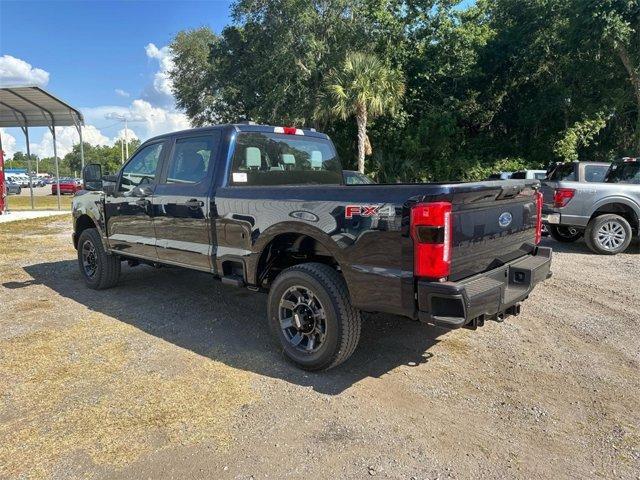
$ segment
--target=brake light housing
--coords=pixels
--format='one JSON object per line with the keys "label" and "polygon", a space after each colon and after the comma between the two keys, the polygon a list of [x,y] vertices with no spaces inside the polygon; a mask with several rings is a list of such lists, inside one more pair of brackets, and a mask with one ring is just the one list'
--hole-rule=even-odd
{"label": "brake light housing", "polygon": [[274,133],[277,133],[291,135],[304,135],[304,131],[301,129],[294,127],[289,127],[286,126],[282,127],[274,127]]}
{"label": "brake light housing", "polygon": [[410,231],[414,246],[414,276],[441,281],[448,277],[451,269],[452,239],[452,204],[448,202],[434,202],[430,203],[419,203],[410,210]]}
{"label": "brake light housing", "polygon": [[557,208],[561,208],[565,207],[574,196],[575,194],[575,189],[567,188],[557,188],[554,192],[554,206]]}
{"label": "brake light housing", "polygon": [[543,198],[543,194],[539,191],[535,192],[536,209],[537,215],[536,222],[535,241],[536,245],[540,243],[542,238],[542,216]]}

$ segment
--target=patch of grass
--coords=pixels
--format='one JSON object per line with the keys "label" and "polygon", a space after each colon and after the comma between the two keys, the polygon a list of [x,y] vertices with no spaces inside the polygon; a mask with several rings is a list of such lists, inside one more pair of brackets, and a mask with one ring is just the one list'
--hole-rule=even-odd
{"label": "patch of grass", "polygon": [[[177,445],[191,445],[208,440],[223,448],[229,445],[231,428],[238,410],[252,399],[247,374],[165,342],[149,342],[149,337],[135,328],[99,314],[93,314],[74,325],[66,328],[37,330],[0,342],[3,358],[0,368],[0,416],[4,417],[0,429],[0,478],[48,477],[61,459],[78,451],[86,452],[96,464],[117,466],[131,462],[146,452]],[[159,366],[162,358],[169,357],[181,368],[176,372],[163,371]],[[139,354],[142,350],[148,357],[150,368],[145,368]]]}
{"label": "patch of grass", "polygon": [[[13,221],[0,224],[0,265],[12,265],[17,258],[27,258],[31,255],[42,255],[46,251],[59,244],[59,236],[65,229],[71,231],[71,215],[59,215],[61,216],[46,217],[34,219]],[[70,235],[67,239],[68,245],[71,245]]]}
{"label": "patch of grass", "polygon": [[[56,195],[44,195],[42,196],[34,196],[34,208],[37,210],[56,210],[58,207]],[[30,210],[31,208],[30,196],[19,195],[21,196],[13,195],[7,198],[7,205],[9,210]],[[62,195],[60,198],[61,209],[66,210],[70,210],[73,197],[72,195]]]}

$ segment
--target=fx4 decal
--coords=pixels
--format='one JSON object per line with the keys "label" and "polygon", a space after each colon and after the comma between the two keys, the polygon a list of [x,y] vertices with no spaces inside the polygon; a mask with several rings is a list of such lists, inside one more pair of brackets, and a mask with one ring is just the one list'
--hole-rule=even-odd
{"label": "fx4 decal", "polygon": [[375,205],[345,205],[345,218],[350,219],[356,216],[368,217],[391,216],[395,214],[395,210],[393,206]]}

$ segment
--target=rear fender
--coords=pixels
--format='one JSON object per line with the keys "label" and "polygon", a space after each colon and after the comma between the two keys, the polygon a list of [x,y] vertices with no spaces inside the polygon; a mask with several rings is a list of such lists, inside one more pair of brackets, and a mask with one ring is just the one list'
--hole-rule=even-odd
{"label": "rear fender", "polygon": [[595,212],[601,208],[611,204],[621,204],[626,206],[630,208],[635,214],[637,220],[640,220],[640,205],[633,200],[628,197],[616,196],[608,196],[603,198],[596,201],[591,208],[588,213],[588,217],[591,218],[595,213]]}

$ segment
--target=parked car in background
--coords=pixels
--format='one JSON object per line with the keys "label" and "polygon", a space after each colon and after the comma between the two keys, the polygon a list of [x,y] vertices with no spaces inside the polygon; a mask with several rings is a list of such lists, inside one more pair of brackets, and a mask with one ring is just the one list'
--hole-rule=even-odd
{"label": "parked car in background", "polygon": [[[82,186],[77,183],[76,179],[72,178],[60,178],[60,194],[74,194],[78,191],[82,189]],[[52,195],[57,195],[57,183],[55,179],[51,186]]]}
{"label": "parked car in background", "polygon": [[349,185],[366,184],[374,184],[377,183],[369,177],[357,171],[349,170],[343,170],[343,176],[345,184]]}
{"label": "parked car in background", "polygon": [[7,180],[6,183],[5,182],[7,194],[20,194],[21,192],[21,188],[20,184]]}
{"label": "parked car in background", "polygon": [[547,175],[547,170],[524,170],[518,171],[513,173],[510,178],[513,179],[529,179],[544,180]]}
{"label": "parked car in background", "polygon": [[[587,183],[602,182],[611,164],[610,162],[559,162],[551,165],[547,172],[546,179],[542,181],[541,191],[544,197],[545,204],[549,206],[553,204],[555,191],[558,187],[559,182],[567,183],[565,182]],[[555,224],[545,223],[546,231],[556,240],[562,242],[572,242],[582,237],[584,229],[573,225],[563,224]],[[565,187],[571,189],[570,185]]]}
{"label": "parked car in background", "polygon": [[613,162],[608,169],[603,182],[545,181],[542,188],[544,198],[543,211],[543,221],[548,225],[551,235],[557,240],[564,242],[572,242],[584,235],[588,247],[597,254],[615,254],[625,251],[630,244],[633,236],[637,236],[640,228],[640,159],[627,157]]}
{"label": "parked car in background", "polygon": [[505,180],[510,179],[513,173],[514,172],[497,172],[499,173],[494,173],[490,175],[487,179],[488,180]]}

